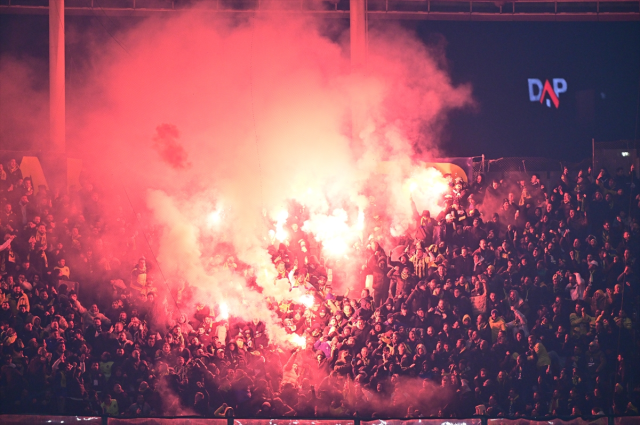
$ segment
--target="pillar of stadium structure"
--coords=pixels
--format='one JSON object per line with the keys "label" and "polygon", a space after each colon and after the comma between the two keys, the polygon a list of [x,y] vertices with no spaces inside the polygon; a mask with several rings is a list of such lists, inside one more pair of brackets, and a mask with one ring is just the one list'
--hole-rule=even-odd
{"label": "pillar of stadium structure", "polygon": [[[350,0],[350,37],[351,71],[354,85],[358,85],[357,81],[358,77],[366,72],[367,52],[367,19],[366,0]],[[365,100],[355,95],[359,90],[354,90],[352,94],[352,137],[353,145],[357,152],[362,145],[361,134],[364,125],[366,105]]]}
{"label": "pillar of stadium structure", "polygon": [[49,55],[50,99],[50,143],[49,150],[57,154],[64,154],[66,149],[65,133],[65,35],[64,0],[49,0]]}
{"label": "pillar of stadium structure", "polygon": [[64,0],[49,0],[49,73],[50,95],[50,114],[49,118],[50,130],[49,146],[41,146],[41,162],[49,177],[48,184],[61,189],[66,188],[67,184],[66,129],[65,62],[65,15]]}

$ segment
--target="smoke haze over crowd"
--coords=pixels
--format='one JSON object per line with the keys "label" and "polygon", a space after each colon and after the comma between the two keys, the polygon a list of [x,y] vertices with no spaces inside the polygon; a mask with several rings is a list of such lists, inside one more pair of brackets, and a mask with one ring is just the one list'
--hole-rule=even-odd
{"label": "smoke haze over crowd", "polygon": [[[438,212],[437,198],[447,187],[440,173],[424,172],[417,164],[437,152],[438,142],[448,111],[471,104],[470,86],[453,86],[447,74],[441,51],[429,48],[399,26],[386,25],[370,30],[367,72],[352,75],[348,53],[348,32],[330,38],[327,23],[277,14],[246,19],[222,19],[194,12],[163,19],[148,19],[131,29],[116,34],[117,43],[91,45],[85,85],[68,89],[68,146],[83,157],[87,169],[102,181],[109,199],[123,198],[123,184],[133,188],[132,198],[139,209],[144,203],[153,216],[153,223],[162,227],[158,259],[169,280],[185,279],[214,298],[223,294],[233,311],[256,311],[266,323],[271,323],[262,295],[249,291],[231,277],[208,272],[206,266],[211,260],[211,247],[203,246],[203,240],[231,243],[239,260],[252,266],[267,296],[288,297],[289,288],[273,286],[275,271],[266,248],[269,243],[266,222],[277,218],[292,199],[303,205],[310,216],[306,226],[328,247],[343,255],[363,237],[362,216],[373,198],[378,210],[393,218],[392,233],[401,234],[411,220],[409,189],[417,185],[434,187],[433,196],[417,196],[418,208]],[[352,105],[365,117],[359,141],[351,141],[351,117]],[[385,175],[379,175],[379,161],[389,161]],[[259,308],[241,309],[241,303]]]}
{"label": "smoke haze over crowd", "polygon": [[[141,197],[149,189],[146,203],[163,231],[158,259],[169,277],[184,276],[192,285],[227,296],[230,302],[260,303],[261,296],[250,302],[240,283],[206,273],[201,238],[212,233],[217,242],[231,242],[240,260],[256,268],[258,283],[270,293],[275,271],[266,249],[263,209],[273,221],[292,198],[303,204],[310,213],[309,227],[334,228],[340,221],[351,238],[340,242],[342,250],[364,236],[357,226],[358,211],[365,210],[368,201],[363,192],[381,161],[390,160],[389,173],[372,188],[378,203],[389,198],[383,209],[400,221],[392,224],[399,230],[406,230],[411,209],[406,183],[418,172],[417,161],[437,151],[437,141],[448,111],[471,103],[469,86],[454,87],[443,68],[444,60],[398,26],[370,32],[367,73],[352,76],[345,33],[335,41],[323,35],[325,24],[298,17],[273,16],[236,21],[187,14],[168,19],[151,19],[118,36],[126,50],[115,44],[94,49],[91,83],[70,97],[69,144],[81,147],[86,160],[113,184],[116,191],[122,183],[133,184]],[[359,157],[352,148],[350,120],[352,104],[366,112]],[[220,222],[208,226],[206,218],[215,211],[222,212]],[[436,195],[419,207],[437,212]],[[443,182],[442,175],[434,174],[424,181]],[[237,305],[232,305],[232,311],[249,311]],[[283,297],[289,289],[277,291]]]}

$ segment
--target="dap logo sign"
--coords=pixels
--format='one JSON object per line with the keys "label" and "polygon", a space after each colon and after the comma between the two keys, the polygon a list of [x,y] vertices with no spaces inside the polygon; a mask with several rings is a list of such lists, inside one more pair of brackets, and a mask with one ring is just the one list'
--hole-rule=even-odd
{"label": "dap logo sign", "polygon": [[528,81],[528,85],[530,101],[535,102],[546,103],[547,107],[551,107],[552,102],[557,109],[559,107],[560,103],[559,97],[561,93],[565,93],[567,90],[567,83],[565,79],[561,78],[554,78],[551,83],[547,79],[543,84],[541,80],[530,78]]}

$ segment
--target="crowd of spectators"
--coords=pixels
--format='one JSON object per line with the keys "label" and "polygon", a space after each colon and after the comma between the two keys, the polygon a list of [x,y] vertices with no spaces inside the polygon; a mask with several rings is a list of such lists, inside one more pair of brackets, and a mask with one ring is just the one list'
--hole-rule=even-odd
{"label": "crowd of spectators", "polygon": [[[436,217],[414,209],[415,223],[404,236],[395,239],[385,232],[384,217],[371,206],[364,243],[347,259],[325,259],[315,239],[300,229],[304,216],[293,211],[288,226],[289,241],[269,248],[279,279],[289,279],[292,289],[312,295],[314,304],[289,302],[270,305],[288,332],[306,340],[297,350],[274,344],[261,321],[221,317],[217,306],[191,303],[187,283],[170,293],[152,283],[153,272],[135,238],[141,224],[117,207],[108,210],[100,192],[86,181],[78,191],[54,193],[41,186],[36,191],[13,159],[0,173],[0,230],[5,242],[0,247],[0,342],[3,348],[0,375],[0,413],[32,413],[142,417],[183,414],[253,417],[467,417],[478,413],[494,417],[636,414],[640,399],[639,348],[637,340],[640,251],[640,186],[633,170],[564,172],[558,182],[543,185],[536,174],[524,180],[497,179],[487,183],[481,175],[469,183],[451,177],[444,210]],[[245,266],[230,255],[219,265],[246,277],[248,289],[253,285]]]}

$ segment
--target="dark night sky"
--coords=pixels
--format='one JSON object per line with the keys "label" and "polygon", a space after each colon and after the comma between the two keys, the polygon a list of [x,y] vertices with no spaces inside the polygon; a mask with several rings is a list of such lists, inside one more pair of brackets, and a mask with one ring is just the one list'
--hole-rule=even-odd
{"label": "dark night sky", "polygon": [[[417,31],[425,41],[440,36],[446,40],[446,54],[454,82],[471,82],[478,105],[476,111],[455,112],[450,121],[447,147],[451,155],[475,155],[484,153],[490,157],[511,156],[543,156],[574,160],[590,156],[592,138],[598,141],[634,139],[635,132],[640,79],[640,23],[634,22],[600,23],[596,22],[547,22],[424,22],[417,25]],[[569,89],[560,95],[560,105],[558,109],[529,101],[527,78],[547,79],[564,78]]]}
{"label": "dark night sky", "polygon": [[[444,47],[450,73],[455,83],[471,83],[477,107],[451,113],[442,148],[449,156],[467,156],[484,154],[491,158],[506,156],[543,156],[560,159],[579,160],[590,155],[592,137],[599,141],[630,139],[635,138],[640,90],[640,22],[599,23],[595,22],[474,22],[422,21],[404,23],[428,43],[438,43]],[[7,54],[32,61],[40,72],[43,89],[47,86],[48,16],[0,15],[0,55]],[[87,47],[82,41],[82,34],[88,31],[97,42],[115,43],[109,34],[117,34],[118,29],[136,23],[133,18],[108,18],[104,16],[67,17],[67,79],[70,87],[83,70],[82,58]],[[559,109],[529,101],[527,78],[550,79],[565,78],[569,89],[560,95]],[[378,21],[375,25],[384,25],[384,21]]]}

